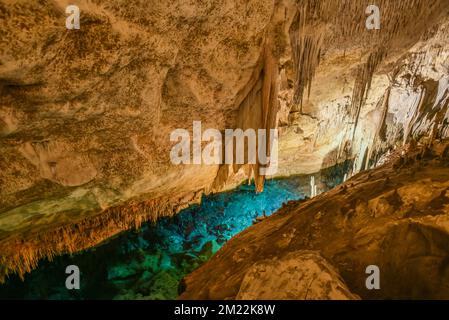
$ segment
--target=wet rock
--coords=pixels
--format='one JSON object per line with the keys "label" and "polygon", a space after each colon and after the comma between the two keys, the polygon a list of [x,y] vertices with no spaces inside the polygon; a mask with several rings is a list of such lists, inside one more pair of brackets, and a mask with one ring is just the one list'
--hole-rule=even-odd
{"label": "wet rock", "polygon": [[108,280],[115,280],[126,279],[134,276],[139,273],[139,271],[141,268],[140,264],[136,261],[134,260],[126,264],[122,264],[116,265],[108,269],[108,277],[107,275]]}
{"label": "wet rock", "polygon": [[220,246],[221,246],[227,242],[227,238],[223,236],[219,236],[216,241]]}
{"label": "wet rock", "polygon": [[185,268],[191,265],[197,260],[198,260],[198,256],[194,255],[193,253],[187,252],[183,252],[181,253],[176,253],[171,255],[172,261],[174,266]]}
{"label": "wet rock", "polygon": [[159,265],[159,269],[163,270],[164,269],[170,269],[172,266],[171,258],[170,257],[167,253],[163,252],[161,256],[161,257]]}
{"label": "wet rock", "polygon": [[219,250],[221,246],[220,245],[217,241],[213,240],[211,240],[204,244],[200,252],[199,251],[199,256],[205,257],[208,258],[212,256],[214,254]]}
{"label": "wet rock", "polygon": [[153,272],[157,271],[160,266],[161,260],[161,255],[159,254],[148,254],[150,255],[145,255],[144,260],[141,265],[141,268],[145,270],[145,271],[149,271]]}
{"label": "wet rock", "polygon": [[216,226],[215,225],[214,230],[218,230],[216,231],[222,232],[230,229],[230,227],[226,224],[221,224]]}

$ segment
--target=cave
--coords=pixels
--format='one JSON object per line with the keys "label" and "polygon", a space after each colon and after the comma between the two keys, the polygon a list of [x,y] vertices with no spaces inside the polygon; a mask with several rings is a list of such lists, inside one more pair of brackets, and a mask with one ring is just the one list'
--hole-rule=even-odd
{"label": "cave", "polygon": [[178,313],[207,313],[187,300],[449,300],[449,4],[448,0],[379,0],[374,4],[364,0],[125,1],[121,0],[32,1],[0,1],[0,300],[179,300]]}

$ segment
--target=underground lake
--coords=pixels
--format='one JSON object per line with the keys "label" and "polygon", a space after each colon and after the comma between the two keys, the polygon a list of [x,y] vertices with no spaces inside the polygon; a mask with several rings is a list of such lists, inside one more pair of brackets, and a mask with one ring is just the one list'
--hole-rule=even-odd
{"label": "underground lake", "polygon": [[[52,261],[42,260],[36,269],[25,275],[24,281],[14,274],[0,288],[0,299],[74,299],[78,300],[89,299],[176,299],[178,295],[178,288],[182,278],[203,264],[228,240],[263,217],[271,215],[285,203],[291,200],[299,200],[310,196],[310,174],[285,178],[267,180],[263,193],[255,193],[253,184],[243,184],[231,191],[203,196],[201,204],[193,205],[170,218],[164,218],[155,223],[145,223],[139,230],[128,230],[94,247],[75,254],[55,257]],[[349,162],[314,174],[314,179],[317,183],[319,193],[326,191],[341,183],[345,174],[350,168]],[[64,272],[69,265],[76,265],[80,271],[80,290],[68,290],[64,284],[68,275]]]}

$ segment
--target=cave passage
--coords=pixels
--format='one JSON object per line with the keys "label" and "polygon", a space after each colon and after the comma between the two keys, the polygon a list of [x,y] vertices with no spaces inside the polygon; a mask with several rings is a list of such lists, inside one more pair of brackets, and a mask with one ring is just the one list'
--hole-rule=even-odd
{"label": "cave passage", "polygon": [[[24,282],[17,276],[11,276],[4,285],[0,285],[0,298],[5,299],[175,299],[178,295],[178,287],[182,278],[205,262],[227,241],[233,236],[251,225],[257,216],[270,215],[288,201],[302,199],[310,195],[310,176],[295,176],[290,178],[267,180],[263,193],[255,194],[253,185],[243,184],[234,190],[203,197],[201,205],[193,205],[170,218],[164,218],[153,224],[147,222],[138,230],[127,231],[95,247],[73,255],[65,255],[54,258],[53,261],[44,260],[40,262],[38,268],[26,275]],[[315,176],[321,192],[328,190],[341,182],[350,165],[346,163],[331,169],[324,170]],[[77,265],[81,272],[79,290],[67,290],[65,286],[66,277],[65,270],[68,265]]]}

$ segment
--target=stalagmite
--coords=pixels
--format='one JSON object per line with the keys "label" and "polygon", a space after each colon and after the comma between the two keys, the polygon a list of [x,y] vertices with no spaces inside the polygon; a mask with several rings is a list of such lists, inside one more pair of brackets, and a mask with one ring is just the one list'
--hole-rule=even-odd
{"label": "stalagmite", "polygon": [[317,187],[315,183],[315,178],[316,177],[312,176],[310,178],[310,187],[311,191],[310,196],[312,198],[316,196],[317,194]]}

